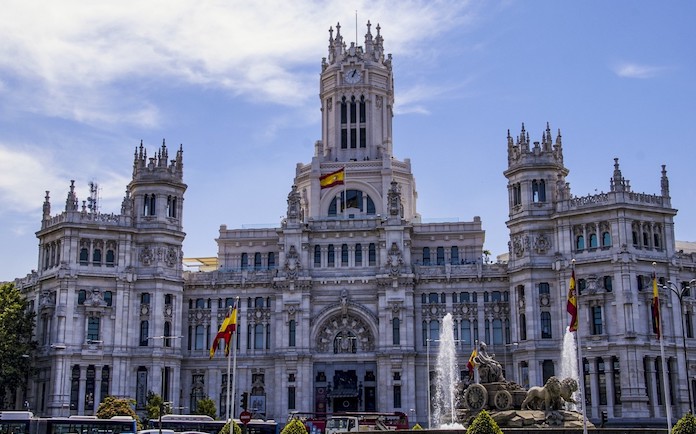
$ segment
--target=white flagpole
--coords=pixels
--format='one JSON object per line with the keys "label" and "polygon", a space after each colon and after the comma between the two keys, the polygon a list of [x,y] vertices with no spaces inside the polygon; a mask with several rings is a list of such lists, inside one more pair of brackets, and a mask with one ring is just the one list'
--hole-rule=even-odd
{"label": "white flagpole", "polygon": [[[231,357],[229,353],[227,355],[227,380],[226,401],[227,399],[226,406],[226,418],[228,422],[231,420],[231,382],[234,382],[233,377],[231,377]],[[232,315],[232,309],[231,306],[228,310],[228,315]],[[234,331],[230,339],[230,345],[232,345],[232,338],[234,335]]]}
{"label": "white flagpole", "polygon": [[[667,366],[664,349],[664,330],[662,325],[661,304],[659,300],[659,294],[658,292],[657,303],[657,313],[659,324],[659,333],[658,338],[660,342],[661,361],[661,365],[663,388],[664,399],[666,410],[667,424],[668,434],[671,433],[672,428],[671,417],[671,399],[667,374]],[[653,287],[655,287],[657,278],[655,269],[656,267],[656,262],[653,262]]]}
{"label": "white flagpole", "polygon": [[[575,289],[576,313],[576,317],[578,320],[578,327],[576,327],[575,333],[577,342],[578,372],[578,377],[580,385],[582,403],[580,403],[582,409],[583,421],[583,434],[587,434],[587,418],[586,405],[587,401],[586,397],[585,384],[584,367],[583,360],[581,339],[579,331],[580,305],[579,289],[576,280],[575,283]],[[575,259],[572,259],[572,272],[574,276],[575,264]],[[574,281],[577,277],[573,276]]]}

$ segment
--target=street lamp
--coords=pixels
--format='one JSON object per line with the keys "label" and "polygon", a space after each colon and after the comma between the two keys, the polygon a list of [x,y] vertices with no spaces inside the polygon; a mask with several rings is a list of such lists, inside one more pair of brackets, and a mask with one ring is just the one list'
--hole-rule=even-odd
{"label": "street lamp", "polygon": [[667,281],[667,285],[662,285],[663,288],[671,290],[677,297],[679,302],[681,319],[683,352],[687,379],[687,387],[689,402],[689,410],[693,415],[693,403],[691,391],[691,381],[689,377],[689,372],[687,351],[686,342],[686,335],[685,314],[683,306],[683,299],[690,291],[691,287],[696,281],[696,279],[692,279],[688,285],[684,285],[680,290],[672,281]]}

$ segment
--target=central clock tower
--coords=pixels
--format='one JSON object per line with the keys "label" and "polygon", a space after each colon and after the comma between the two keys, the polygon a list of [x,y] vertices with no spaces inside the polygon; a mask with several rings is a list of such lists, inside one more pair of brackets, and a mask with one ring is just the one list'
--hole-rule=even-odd
{"label": "central clock tower", "polygon": [[336,24],[336,34],[330,29],[328,57],[323,59],[320,83],[320,94],[322,109],[322,147],[319,151],[326,161],[342,162],[376,160],[392,157],[391,139],[392,113],[394,96],[391,55],[385,57],[382,38],[379,24],[376,28],[376,37],[371,32],[371,25],[368,20],[364,47],[352,42],[348,48],[341,33],[341,24]]}

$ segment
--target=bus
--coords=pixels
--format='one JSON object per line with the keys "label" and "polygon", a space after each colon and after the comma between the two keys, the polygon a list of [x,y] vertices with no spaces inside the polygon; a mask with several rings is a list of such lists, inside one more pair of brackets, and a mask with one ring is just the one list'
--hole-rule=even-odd
{"label": "bus", "polygon": [[36,429],[32,429],[31,434],[137,434],[137,424],[135,419],[129,416],[114,416],[109,419],[100,419],[95,416],[71,416],[69,417],[60,417],[42,418],[34,419],[31,425],[36,424]]}
{"label": "bus", "polygon": [[402,412],[385,413],[373,412],[342,412],[335,413],[328,417],[326,424],[325,434],[334,434],[338,432],[377,431],[406,430],[410,429],[407,415]]}
{"label": "bus", "polygon": [[31,428],[30,424],[34,417],[33,413],[30,411],[2,411],[0,414],[0,434],[31,434]]}
{"label": "bus", "polygon": [[137,430],[136,420],[129,416],[115,416],[109,419],[99,419],[95,416],[78,416],[62,417],[40,418],[35,417],[31,411],[2,411],[0,415],[0,434],[126,434],[136,434]]}
{"label": "bus", "polygon": [[[221,429],[225,426],[226,421],[222,420],[215,420],[209,416],[203,415],[185,415],[170,414],[161,416],[161,428],[174,431],[178,433],[185,432],[198,432],[210,434],[218,434]],[[246,434],[278,434],[278,424],[273,420],[252,419],[246,426]],[[160,419],[154,419],[149,421],[148,429],[160,429]],[[240,419],[233,419],[237,424],[242,426]]]}

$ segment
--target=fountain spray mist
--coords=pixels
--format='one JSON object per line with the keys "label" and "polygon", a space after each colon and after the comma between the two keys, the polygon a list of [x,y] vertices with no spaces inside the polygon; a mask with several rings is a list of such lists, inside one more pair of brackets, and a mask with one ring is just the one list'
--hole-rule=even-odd
{"label": "fountain spray mist", "polygon": [[443,427],[448,423],[453,424],[457,422],[456,413],[456,395],[457,385],[460,380],[460,374],[456,354],[456,350],[452,315],[448,312],[443,319],[439,342],[439,350],[437,360],[436,371],[437,375],[433,417],[436,427]]}
{"label": "fountain spray mist", "polygon": [[[572,378],[579,382],[577,348],[574,333],[569,331],[567,327],[564,335],[561,362],[561,368],[560,377],[561,379]],[[566,403],[566,410],[576,410],[576,405],[571,403]],[[573,399],[578,400],[580,395],[576,391],[573,395]]]}

